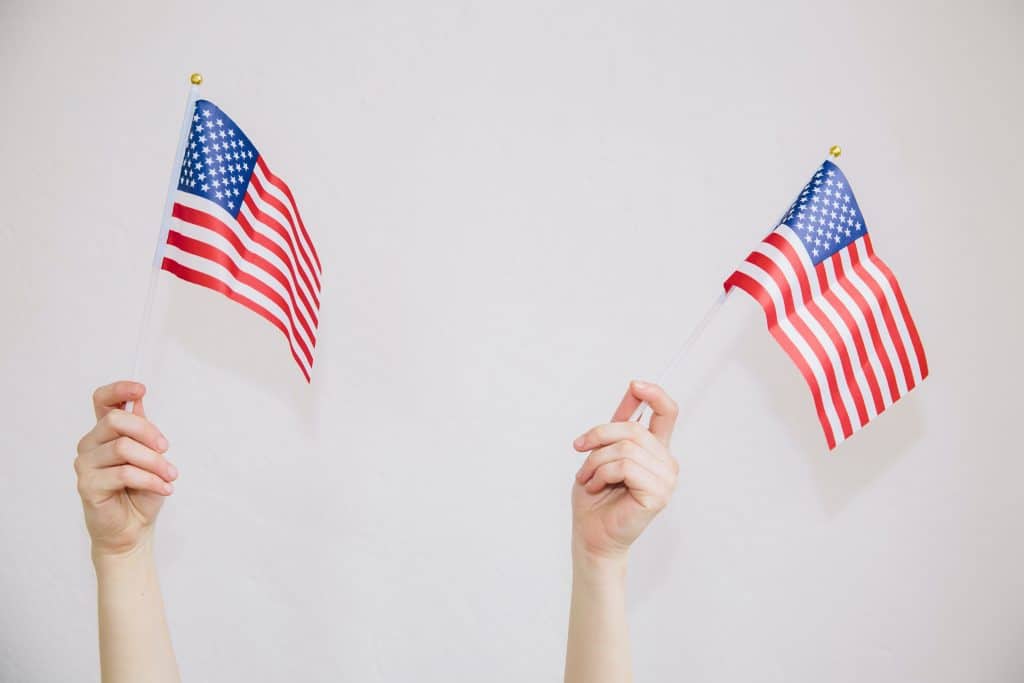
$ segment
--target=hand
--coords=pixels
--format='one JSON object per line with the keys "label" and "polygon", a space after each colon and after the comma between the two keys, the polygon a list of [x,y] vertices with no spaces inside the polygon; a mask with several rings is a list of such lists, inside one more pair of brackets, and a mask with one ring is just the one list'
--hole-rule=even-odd
{"label": "hand", "polygon": [[[595,427],[574,440],[574,448],[580,452],[591,451],[576,476],[572,493],[574,554],[591,559],[624,559],[629,547],[668,502],[676,484],[679,466],[669,451],[669,443],[678,412],[675,402],[657,385],[633,381],[612,418],[612,422]],[[649,428],[628,419],[643,400],[653,409]]]}
{"label": "hand", "polygon": [[[87,528],[92,540],[94,557],[129,554],[151,538],[153,525],[165,497],[173,492],[172,482],[178,477],[177,469],[164,457],[168,447],[167,439],[145,416],[142,399],[146,391],[143,384],[121,381],[97,389],[92,397],[97,423],[79,442],[74,466],[78,479],[78,490],[82,500]],[[125,402],[134,400],[134,408],[131,414],[124,411]]]}

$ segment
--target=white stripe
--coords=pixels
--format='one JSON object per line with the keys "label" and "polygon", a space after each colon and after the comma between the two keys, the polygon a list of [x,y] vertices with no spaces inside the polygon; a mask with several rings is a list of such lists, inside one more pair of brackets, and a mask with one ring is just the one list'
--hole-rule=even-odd
{"label": "white stripe", "polygon": [[[801,263],[809,284],[811,297],[842,338],[857,387],[860,391],[869,421],[878,414],[868,380],[860,361],[853,335],[840,313],[823,294],[818,278],[817,270],[799,236],[785,224],[775,230],[789,244]],[[842,376],[838,378],[841,383],[846,384],[845,373],[839,365],[836,372],[842,372]],[[859,414],[854,405],[854,410],[851,414],[851,422],[856,415],[857,426],[859,429]]]}
{"label": "white stripe", "polygon": [[829,390],[824,371],[817,357],[809,347],[803,338],[795,329],[786,316],[786,311],[781,294],[773,279],[762,269],[744,260],[737,269],[761,284],[772,300],[776,310],[778,326],[800,354],[814,377],[826,416],[830,425],[836,445],[844,439],[843,430]]}
{"label": "white stripe", "polygon": [[[279,223],[282,229],[288,237],[282,237],[280,233],[260,221],[246,203],[242,203],[241,212],[255,230],[273,240],[284,250],[294,265],[297,279],[301,282],[312,304],[313,300],[311,295],[316,294],[319,299],[319,287],[296,244],[292,242],[291,230],[289,225],[280,219],[280,213],[259,198],[254,186],[250,183],[245,195],[252,200],[256,209]],[[309,281],[308,287],[303,281],[302,275]]]}
{"label": "white stripe", "polygon": [[308,241],[304,235],[297,211],[297,204],[294,208],[291,202],[285,193],[273,185],[262,170],[258,163],[254,169],[254,173],[259,179],[266,192],[278,199],[285,208],[288,216],[293,218],[297,233],[303,244],[313,266],[317,271],[318,278],[322,273],[317,264],[317,260],[314,258],[315,250],[311,242],[311,235]]}
{"label": "white stripe", "polygon": [[864,267],[875,279],[882,290],[887,301],[900,336],[907,354],[915,384],[919,384],[923,379],[923,374],[918,362],[911,336],[897,299],[889,281],[869,256],[865,244],[860,262]]}
{"label": "white stripe", "polygon": [[861,309],[841,284],[831,257],[823,261],[827,280],[829,284],[829,289],[840,301],[852,318],[858,329],[865,349],[867,353],[869,363],[877,381],[883,404],[883,410],[892,404],[893,400],[884,368],[879,356],[865,316]]}
{"label": "white stripe", "polygon": [[874,293],[858,272],[854,269],[848,248],[838,252],[847,280],[861,295],[866,301],[870,309],[888,358],[893,369],[900,396],[905,395],[908,391],[900,359],[888,329],[877,298]]}
{"label": "white stripe", "polygon": [[[296,289],[296,300],[302,308],[303,317],[310,325],[311,329],[315,330],[316,326],[313,322],[313,318],[316,314],[317,307],[305,287],[292,276],[288,266],[292,262],[287,247],[282,247],[288,257],[288,263],[284,262],[277,254],[252,240],[235,218],[214,202],[187,192],[179,192],[175,198],[175,202],[198,211],[206,213],[219,220],[231,229],[239,238],[247,250],[266,259],[277,268],[285,279],[293,284]],[[302,287],[307,303],[303,303],[303,298],[298,295],[298,287]],[[225,252],[232,255],[236,253],[233,248]],[[265,231],[273,232],[265,228],[259,232],[263,235]],[[252,225],[252,221],[247,215],[247,219]],[[274,241],[279,244],[279,239]]]}
{"label": "white stripe", "polygon": [[[860,427],[857,406],[843,373],[841,360],[838,349],[825,329],[802,302],[802,291],[797,274],[792,265],[783,253],[775,247],[765,242],[760,242],[756,249],[774,263],[781,271],[789,286],[794,306],[794,313],[806,326],[822,348],[832,367],[832,374],[839,392],[840,397],[851,426],[854,431]],[[809,280],[813,273],[805,273]],[[827,383],[822,390],[828,390]]]}
{"label": "white stripe", "polygon": [[[312,257],[313,251],[308,241],[303,237],[301,228],[293,215],[290,203],[286,196],[272,185],[257,165],[254,169],[253,175],[268,196],[280,201],[284,208],[283,212],[267,201],[260,198],[251,182],[249,192],[258,203],[262,210],[277,220],[296,242],[297,253],[305,265],[307,257],[308,259],[307,273],[313,283],[319,280],[319,272],[316,266],[316,260]],[[314,272],[317,276],[315,281],[311,276]]]}
{"label": "white stripe", "polygon": [[280,309],[271,301],[259,292],[235,279],[225,268],[207,259],[199,257],[184,251],[168,243],[165,247],[165,257],[182,265],[205,274],[227,285],[236,293],[246,297],[262,307],[272,316],[279,320],[288,332],[289,343],[307,373],[311,371],[311,366],[307,362],[300,346],[296,343],[288,320],[280,313]]}
{"label": "white stripe", "polygon": [[[295,317],[295,326],[306,346],[312,351],[315,345],[315,331],[312,336],[307,333],[298,319],[302,314],[301,310],[296,310],[292,305],[288,289],[263,269],[243,259],[227,239],[210,230],[172,217],[171,229],[191,238],[209,245],[219,250],[230,257],[239,270],[255,278],[275,292],[283,299],[286,305],[286,310],[281,312]],[[303,319],[312,331],[316,328],[303,315]],[[271,302],[275,312],[283,310],[275,303]]]}
{"label": "white stripe", "polygon": [[[319,292],[314,281],[310,278],[308,287],[301,275],[305,273],[308,280],[308,274],[306,270],[301,264],[301,258],[296,251],[293,256],[292,247],[289,242],[276,231],[257,220],[247,205],[243,202],[240,208],[239,216],[249,224],[254,232],[275,243],[284,253],[295,274],[295,280],[302,290],[313,311],[317,311],[319,296],[314,299],[314,293],[318,294]],[[252,196],[253,192],[251,188],[247,192],[247,196],[256,201]],[[257,202],[257,208],[261,208]]]}

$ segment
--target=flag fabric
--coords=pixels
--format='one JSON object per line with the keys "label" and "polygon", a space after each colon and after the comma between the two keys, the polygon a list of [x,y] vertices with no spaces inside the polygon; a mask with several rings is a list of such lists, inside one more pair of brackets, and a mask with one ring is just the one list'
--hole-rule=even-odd
{"label": "flag fabric", "polygon": [[924,349],[902,292],[892,271],[875,252],[861,211],[844,173],[828,159],[816,172],[776,228],[754,250],[724,284],[727,291],[736,286],[749,294],[762,305],[770,332],[800,370],[813,396],[815,408],[830,451],[928,377],[928,367]]}
{"label": "flag fabric", "polygon": [[264,157],[236,123],[212,102],[198,99],[192,117],[160,267],[182,279],[219,292],[264,317],[287,337],[292,355],[308,383],[310,378],[317,338],[322,269],[318,255],[288,185],[271,171]]}

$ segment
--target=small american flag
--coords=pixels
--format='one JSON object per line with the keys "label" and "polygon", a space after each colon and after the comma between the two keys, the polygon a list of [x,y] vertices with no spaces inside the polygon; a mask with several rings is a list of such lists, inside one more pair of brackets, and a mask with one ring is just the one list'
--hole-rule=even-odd
{"label": "small american flag", "polygon": [[262,155],[234,121],[210,101],[198,100],[192,118],[160,268],[185,280],[219,292],[262,316],[286,336],[293,356],[307,382],[310,378],[318,324],[321,264],[288,185],[271,171]]}
{"label": "small american flag", "polygon": [[736,286],[754,297],[764,309],[769,331],[802,373],[810,389],[827,444],[832,449],[920,383],[929,374],[925,352],[900,287],[891,269],[875,254],[861,211],[845,176],[835,164],[826,160],[797,198],[778,227],[768,235],[724,283],[727,291]]}

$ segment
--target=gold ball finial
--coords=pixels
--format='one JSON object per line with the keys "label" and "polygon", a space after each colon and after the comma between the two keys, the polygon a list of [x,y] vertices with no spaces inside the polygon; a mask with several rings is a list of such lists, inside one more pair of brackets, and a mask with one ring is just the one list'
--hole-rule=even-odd
{"label": "gold ball finial", "polygon": [[834,159],[838,159],[842,153],[842,148],[838,145],[834,145],[829,149],[829,153]]}
{"label": "gold ball finial", "polygon": [[192,73],[190,77],[190,81],[192,84],[197,86],[202,84],[203,80],[203,76],[199,73]]}

